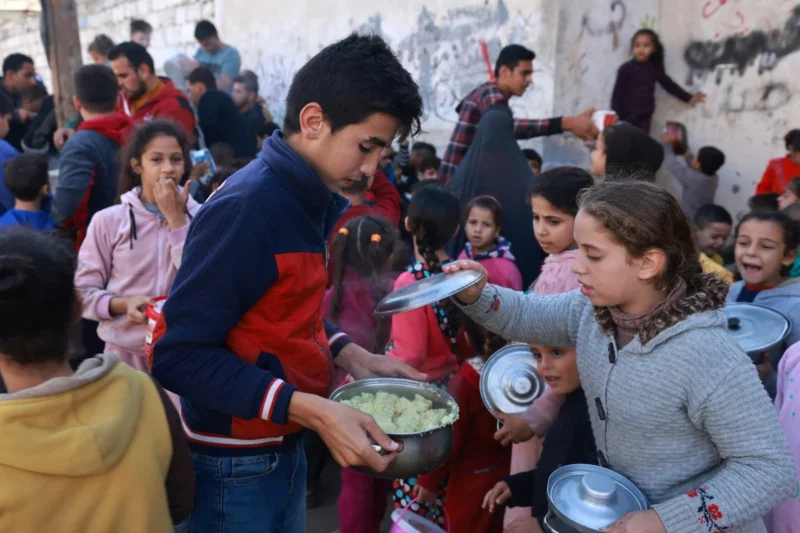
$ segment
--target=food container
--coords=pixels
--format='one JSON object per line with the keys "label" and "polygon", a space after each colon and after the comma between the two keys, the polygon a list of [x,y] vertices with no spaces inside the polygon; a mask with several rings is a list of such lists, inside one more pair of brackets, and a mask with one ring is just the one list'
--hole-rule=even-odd
{"label": "food container", "polygon": [[162,308],[166,300],[167,296],[162,296],[153,299],[151,303],[148,303],[145,309],[145,315],[147,319],[147,329],[145,339],[145,352],[149,360],[152,356],[152,340],[156,325],[161,313]]}
{"label": "food container", "polygon": [[791,329],[791,324],[789,320],[783,313],[768,307],[750,303],[731,303],[722,308],[728,322],[728,332],[755,363],[760,363],[764,353],[779,347],[789,334]]}
{"label": "food container", "polygon": [[480,384],[480,392],[484,405],[491,411],[496,411],[507,414],[523,413],[545,390],[546,385],[537,371],[537,363],[529,346],[524,344],[510,344],[495,352],[486,362],[481,371]]}
{"label": "food container", "polygon": [[647,498],[630,480],[615,472],[595,465],[574,464],[559,468],[549,476],[547,487],[549,511],[544,520],[545,531],[552,533],[599,533],[601,529],[610,525],[628,513],[648,509]]}
{"label": "food container", "polygon": [[395,509],[391,514],[392,525],[388,533],[449,533],[449,518],[446,508],[442,508],[448,528],[446,531],[432,522],[418,515],[412,511],[408,512],[410,507],[418,501],[415,497],[403,509]]}
{"label": "food container", "polygon": [[686,153],[688,149],[688,137],[686,128],[682,123],[671,121],[667,121],[665,127],[665,135],[668,142],[672,145],[673,151],[676,155],[682,155]]}
{"label": "food container", "polygon": [[446,299],[477,283],[483,275],[473,270],[461,270],[451,274],[439,273],[410,284],[385,296],[377,305],[374,314],[378,316],[392,315],[409,311]]}
{"label": "food container", "polygon": [[598,111],[592,114],[592,119],[598,131],[601,132],[608,127],[614,125],[618,121],[618,117],[615,111],[608,110]]}
{"label": "food container", "polygon": [[[453,441],[453,429],[452,423],[426,432],[414,433],[388,433],[390,437],[401,446],[395,458],[383,472],[376,472],[367,467],[352,467],[357,471],[375,477],[390,479],[402,479],[415,477],[434,471],[444,464],[452,451]],[[382,391],[411,399],[418,395],[433,402],[432,409],[452,409],[456,411],[456,420],[458,413],[458,405],[448,393],[429,384],[406,379],[394,378],[370,378],[349,383],[335,390],[329,398],[334,401],[340,401],[352,398],[362,393],[375,393]],[[389,454],[377,445],[372,445],[377,452],[383,455]]]}

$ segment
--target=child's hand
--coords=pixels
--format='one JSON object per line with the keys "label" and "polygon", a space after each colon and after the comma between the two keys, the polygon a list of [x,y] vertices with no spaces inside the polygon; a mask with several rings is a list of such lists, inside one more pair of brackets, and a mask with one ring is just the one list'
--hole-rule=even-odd
{"label": "child's hand", "polygon": [[147,318],[145,314],[145,309],[148,303],[149,303],[153,300],[149,297],[145,296],[136,296],[125,298],[126,312],[128,321],[135,324],[147,324]]}
{"label": "child's hand", "polygon": [[482,277],[476,284],[454,295],[458,300],[467,305],[477,302],[487,282],[488,274],[485,268],[478,262],[470,260],[460,260],[447,264],[442,267],[443,272],[450,274],[454,273],[460,270],[473,270],[480,273]]}
{"label": "child's hand", "polygon": [[196,181],[207,174],[210,169],[210,164],[206,162],[195,164],[190,172],[189,180]]}
{"label": "child's hand", "polygon": [[529,516],[521,517],[516,519],[503,529],[503,533],[527,533],[540,532],[541,528],[536,518]]}
{"label": "child's hand", "polygon": [[185,211],[189,193],[189,184],[181,191],[173,180],[169,179],[159,179],[154,188],[154,193],[157,205],[166,219],[170,229],[174,230],[184,226],[186,223]]}
{"label": "child's hand", "polygon": [[693,95],[688,103],[689,103],[689,105],[693,107],[697,105],[699,103],[704,103],[706,99],[706,94],[702,92],[698,92]]}
{"label": "child's hand", "polygon": [[500,481],[485,495],[482,506],[483,509],[488,509],[490,513],[494,512],[496,506],[500,506],[506,503],[512,496],[510,487],[508,485],[505,481]]}
{"label": "child's hand", "polygon": [[494,439],[501,442],[504,447],[510,444],[516,444],[529,441],[535,436],[534,432],[523,418],[521,414],[507,414],[496,412],[491,412],[494,416],[503,422],[503,426],[495,433]]}
{"label": "child's hand", "polygon": [[610,533],[666,533],[666,530],[659,516],[656,511],[651,509],[646,511],[639,511],[628,513],[610,526],[600,530]]}
{"label": "child's hand", "polygon": [[436,497],[436,493],[427,489],[423,487],[417,483],[412,491],[413,496],[415,496],[419,502],[424,503],[431,503],[435,501]]}

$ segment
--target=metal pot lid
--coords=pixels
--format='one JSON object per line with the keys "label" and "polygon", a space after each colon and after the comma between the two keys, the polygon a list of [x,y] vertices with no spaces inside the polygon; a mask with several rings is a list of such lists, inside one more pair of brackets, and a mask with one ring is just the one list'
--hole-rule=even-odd
{"label": "metal pot lid", "polygon": [[475,284],[480,280],[482,275],[478,272],[473,270],[462,270],[451,274],[439,273],[413,283],[395,291],[384,297],[377,305],[374,314],[378,316],[389,315],[410,311],[445,299]]}
{"label": "metal pot lid", "polygon": [[768,307],[750,303],[731,303],[722,308],[728,322],[728,332],[745,352],[749,354],[761,354],[770,350],[783,341],[789,334],[791,327],[791,323],[783,313]]}
{"label": "metal pot lid", "polygon": [[511,414],[523,412],[544,392],[546,385],[537,372],[537,363],[530,348],[524,344],[511,344],[495,352],[486,362],[481,371],[480,384],[480,391],[483,402],[488,410]]}
{"label": "metal pot lid", "polygon": [[598,530],[608,526],[628,513],[648,509],[646,497],[633,483],[623,476],[611,470],[594,465],[576,464],[559,468],[549,477],[547,492],[549,502],[554,512],[568,523],[593,530]]}

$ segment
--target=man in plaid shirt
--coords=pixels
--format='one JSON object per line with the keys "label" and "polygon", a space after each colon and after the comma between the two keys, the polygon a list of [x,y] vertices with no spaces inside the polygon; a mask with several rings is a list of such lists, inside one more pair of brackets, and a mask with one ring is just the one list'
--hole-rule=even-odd
{"label": "man in plaid shirt", "polygon": [[[483,112],[492,106],[498,105],[507,106],[510,96],[522,96],[530,84],[533,71],[532,63],[535,56],[534,52],[520,45],[509,45],[502,49],[496,63],[495,74],[496,80],[485,83],[478,87],[463,100],[456,109],[459,115],[458,120],[446,150],[439,169],[439,180],[446,183],[450,182],[458,166],[465,156],[473,140]],[[517,139],[528,139],[536,137],[558,134],[568,131],[585,140],[595,139],[598,133],[590,117],[595,110],[591,108],[580,115],[539,120],[533,119],[515,119],[514,124],[514,134]]]}

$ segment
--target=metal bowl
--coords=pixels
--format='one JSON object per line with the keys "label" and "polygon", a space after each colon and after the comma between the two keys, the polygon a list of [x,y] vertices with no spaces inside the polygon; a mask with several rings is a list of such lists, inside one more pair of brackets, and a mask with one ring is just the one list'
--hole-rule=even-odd
{"label": "metal bowl", "polygon": [[[391,438],[402,447],[395,458],[383,472],[377,472],[367,467],[353,467],[357,471],[375,477],[390,479],[402,479],[415,477],[434,471],[444,464],[452,451],[453,443],[453,425],[447,425],[426,432],[416,433],[387,433]],[[392,378],[370,378],[349,383],[337,389],[331,394],[330,399],[336,401],[348,400],[362,393],[388,392],[411,400],[418,395],[433,402],[432,408],[455,410],[456,420],[458,416],[458,405],[448,393],[429,384],[406,379]],[[378,453],[386,454],[379,446],[373,445]]]}

